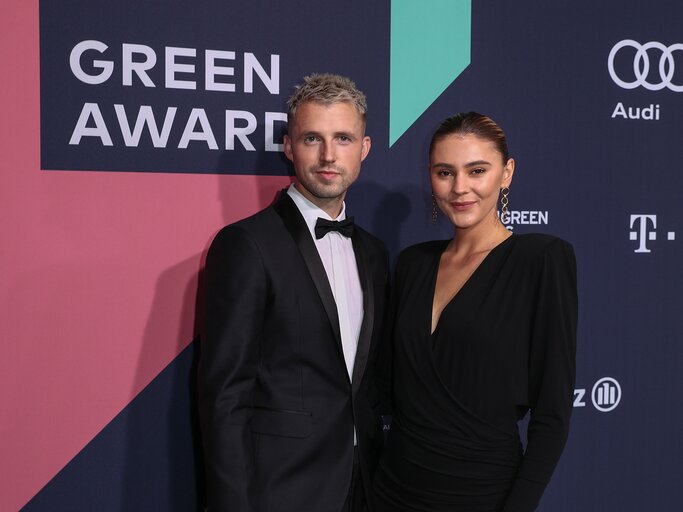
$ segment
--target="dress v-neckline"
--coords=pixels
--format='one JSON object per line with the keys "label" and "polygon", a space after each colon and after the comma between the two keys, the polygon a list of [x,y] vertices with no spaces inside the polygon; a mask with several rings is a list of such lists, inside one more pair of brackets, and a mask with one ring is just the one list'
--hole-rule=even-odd
{"label": "dress v-neckline", "polygon": [[434,306],[434,299],[438,277],[440,260],[448,246],[448,241],[443,249],[437,253],[433,264],[434,268],[432,277],[431,294],[431,303],[429,307],[429,315],[430,339],[438,331],[443,315],[447,308],[462,294],[465,289],[489,259],[492,254],[514,237],[514,233],[500,242],[488,252],[461,286],[450,298],[444,305],[440,313],[433,330],[431,328]]}

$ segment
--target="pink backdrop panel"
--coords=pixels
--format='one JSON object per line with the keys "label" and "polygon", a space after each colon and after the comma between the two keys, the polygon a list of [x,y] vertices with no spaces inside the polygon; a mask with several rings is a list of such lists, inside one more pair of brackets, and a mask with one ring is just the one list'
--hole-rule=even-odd
{"label": "pink backdrop panel", "polygon": [[271,202],[277,190],[291,182],[287,177],[226,176],[205,175],[40,171],[39,134],[39,42],[37,2],[4,1],[0,18],[0,62],[4,71],[0,86],[0,203],[3,212],[0,218],[0,338],[2,342],[0,402],[3,413],[0,422],[0,510],[17,510],[31,498],[193,339],[197,276],[212,235],[222,226],[256,211]]}

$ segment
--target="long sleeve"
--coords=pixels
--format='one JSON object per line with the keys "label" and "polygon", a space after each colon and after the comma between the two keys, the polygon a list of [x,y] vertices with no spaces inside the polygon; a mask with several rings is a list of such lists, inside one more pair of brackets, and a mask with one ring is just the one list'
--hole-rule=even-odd
{"label": "long sleeve", "polygon": [[252,413],[251,396],[257,368],[260,332],[266,306],[268,284],[258,249],[243,230],[233,226],[224,229],[216,236],[208,253],[206,264],[206,304],[203,324],[201,358],[199,373],[199,405],[207,472],[207,499],[209,511],[247,512],[253,509],[253,497],[250,485],[253,480],[252,440],[249,425]]}
{"label": "long sleeve", "polygon": [[531,512],[535,510],[555,468],[567,440],[575,379],[575,364],[577,317],[578,312],[575,257],[571,245],[557,238],[546,249],[543,259],[534,318],[529,363],[529,375],[531,406],[531,415],[527,433],[528,442],[520,468],[504,508],[504,512]]}

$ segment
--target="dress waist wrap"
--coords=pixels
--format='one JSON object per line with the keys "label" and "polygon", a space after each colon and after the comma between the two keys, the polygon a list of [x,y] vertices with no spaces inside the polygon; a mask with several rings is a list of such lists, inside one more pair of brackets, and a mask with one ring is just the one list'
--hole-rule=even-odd
{"label": "dress waist wrap", "polygon": [[[493,511],[502,506],[514,479],[522,456],[521,445],[518,438],[501,439],[483,442],[479,440],[463,439],[440,432],[420,432],[412,430],[396,417],[392,425],[387,444],[375,478],[374,492],[392,504],[395,510],[433,511],[446,510]],[[497,508],[491,508],[491,503],[495,503]]]}

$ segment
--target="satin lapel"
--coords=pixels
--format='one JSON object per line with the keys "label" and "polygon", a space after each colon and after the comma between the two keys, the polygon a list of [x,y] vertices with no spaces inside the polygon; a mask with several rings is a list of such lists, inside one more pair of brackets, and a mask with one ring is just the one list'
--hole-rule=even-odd
{"label": "satin lapel", "polygon": [[354,391],[358,389],[365,369],[368,358],[374,324],[374,313],[375,305],[374,288],[367,246],[363,242],[362,238],[356,230],[352,238],[353,245],[361,286],[363,293],[363,319],[359,336],[353,372],[352,385]]}
{"label": "satin lapel", "polygon": [[[279,214],[299,249],[318,292],[330,322],[335,338],[335,342],[340,353],[343,362],[344,361],[338,315],[336,304],[325,270],[313,240],[303,218],[295,204],[285,191],[281,191],[279,200],[273,206],[274,210]],[[287,271],[286,267],[283,271]]]}

